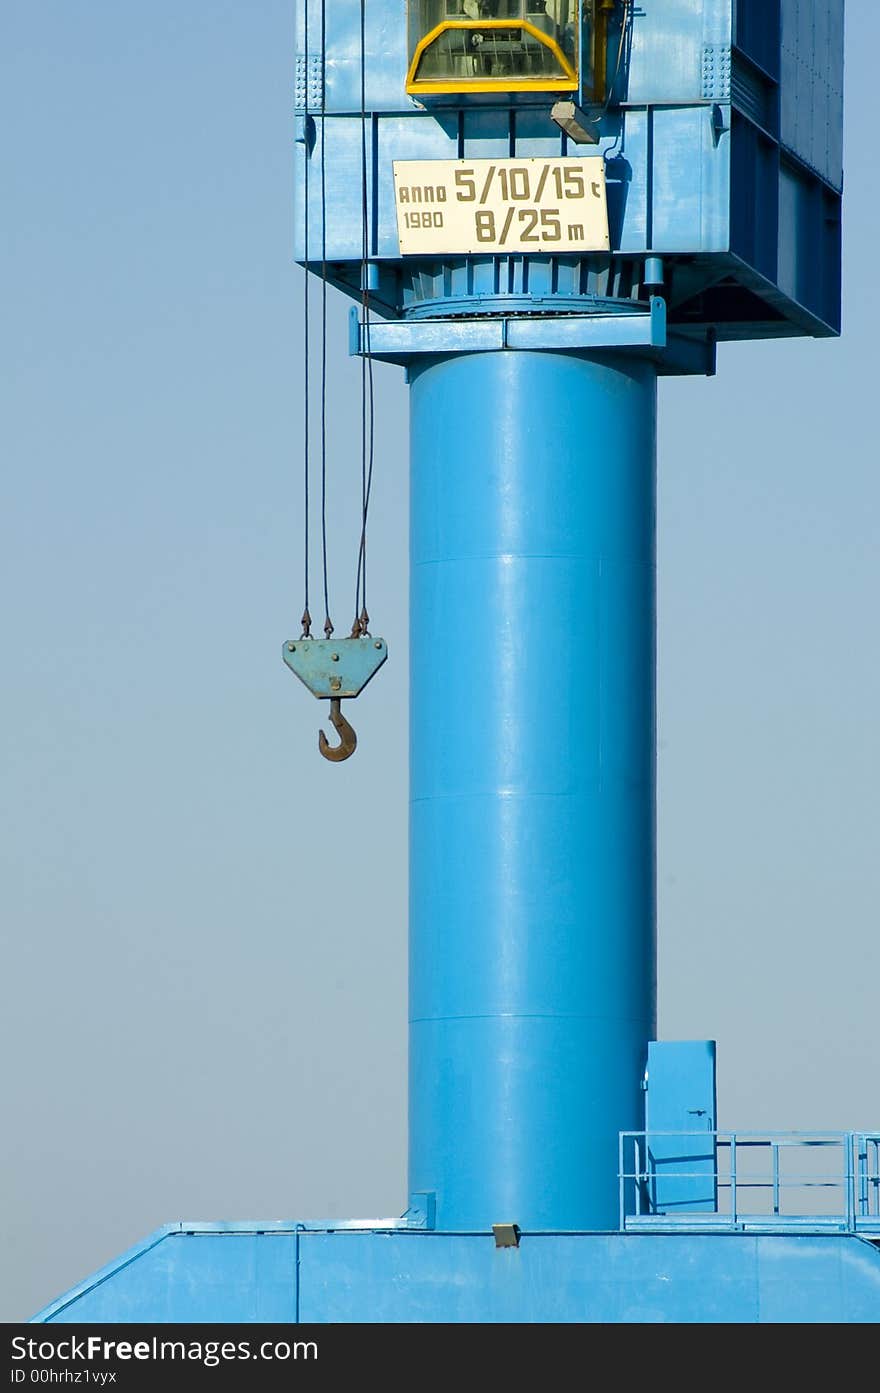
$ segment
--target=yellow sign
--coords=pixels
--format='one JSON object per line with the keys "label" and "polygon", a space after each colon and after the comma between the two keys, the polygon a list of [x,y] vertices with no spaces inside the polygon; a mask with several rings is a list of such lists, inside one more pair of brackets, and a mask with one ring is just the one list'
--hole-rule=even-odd
{"label": "yellow sign", "polygon": [[544,254],[610,251],[604,160],[596,158],[541,158],[439,161],[394,161],[394,180],[400,255],[540,253]]}

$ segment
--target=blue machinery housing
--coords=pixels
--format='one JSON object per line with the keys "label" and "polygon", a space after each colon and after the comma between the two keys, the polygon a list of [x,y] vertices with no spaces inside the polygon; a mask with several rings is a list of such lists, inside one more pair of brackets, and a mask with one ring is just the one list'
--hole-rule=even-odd
{"label": "blue machinery housing", "polygon": [[[870,1321],[880,1319],[880,1133],[731,1135],[718,1130],[713,1043],[655,1041],[655,425],[658,375],[714,372],[717,341],[839,331],[843,0],[652,0],[564,6],[584,27],[578,53],[594,31],[608,47],[574,93],[584,148],[551,119],[553,97],[518,78],[507,93],[485,52],[458,60],[459,84],[481,72],[491,89],[407,96],[413,30],[398,0],[367,0],[363,113],[359,6],[326,0],[326,52],[305,44],[321,31],[320,0],[298,0],[296,175],[300,211],[309,178],[309,226],[298,220],[296,257],[372,307],[367,323],[353,310],[351,351],[404,366],[411,389],[411,543],[410,1194],[404,1217],[347,1223],[181,1224],[168,1226],[40,1313],[36,1320],[533,1321]],[[392,162],[582,158],[585,148],[605,171],[611,251],[401,255]]]}
{"label": "blue machinery housing", "polygon": [[[646,258],[664,258],[663,293],[674,330],[701,342],[797,334],[821,335],[839,332],[842,160],[843,0],[639,0],[624,12],[622,0],[615,0],[615,14],[626,23],[621,63],[617,27],[609,35],[611,86],[607,111],[588,106],[599,135],[598,146],[574,145],[549,119],[552,98],[540,93],[414,100],[406,96],[407,38],[403,0],[367,0],[366,71],[369,269],[372,305],[394,318],[498,310],[506,294],[544,315],[597,308],[597,299],[608,296],[616,312],[644,302]],[[612,254],[583,256],[400,258],[391,162],[395,161],[582,155],[586,151],[603,157],[608,188]],[[302,191],[306,162],[326,168],[328,273],[341,288],[359,294],[362,251],[360,45],[358,4],[326,0],[326,64],[318,51],[305,55],[305,0],[298,0],[297,177]],[[321,205],[316,178],[310,187],[309,262],[317,273],[321,268]],[[320,33],[320,0],[310,0],[310,42]],[[305,224],[297,224],[296,256],[305,261]]]}

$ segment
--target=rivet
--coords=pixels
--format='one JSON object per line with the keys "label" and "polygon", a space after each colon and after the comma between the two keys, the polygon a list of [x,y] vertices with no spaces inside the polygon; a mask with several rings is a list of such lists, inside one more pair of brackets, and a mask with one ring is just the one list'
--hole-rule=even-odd
{"label": "rivet", "polygon": [[332,690],[336,691],[341,688],[341,679],[335,676],[330,678],[330,686]]}
{"label": "rivet", "polygon": [[293,652],[296,646],[294,642],[288,642],[287,647],[288,651]]}
{"label": "rivet", "polygon": [[338,653],[333,653],[331,656],[331,660],[335,662],[339,660],[339,656]]}
{"label": "rivet", "polygon": [[377,650],[381,650],[382,646],[382,640],[375,640],[374,646]]}

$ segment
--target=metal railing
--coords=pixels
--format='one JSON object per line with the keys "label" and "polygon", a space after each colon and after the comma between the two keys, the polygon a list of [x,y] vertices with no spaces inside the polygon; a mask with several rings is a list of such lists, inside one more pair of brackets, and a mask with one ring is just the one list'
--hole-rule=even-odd
{"label": "metal railing", "polygon": [[625,1132],[620,1134],[619,1192],[621,1229],[673,1227],[677,1228],[824,1229],[880,1235],[880,1133]]}

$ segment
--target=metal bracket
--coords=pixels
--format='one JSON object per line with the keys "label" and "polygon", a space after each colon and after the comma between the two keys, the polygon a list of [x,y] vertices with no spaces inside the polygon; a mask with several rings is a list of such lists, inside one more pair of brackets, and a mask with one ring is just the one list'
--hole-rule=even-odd
{"label": "metal bracket", "polygon": [[668,330],[666,304],[663,296],[651,295],[647,309],[576,314],[484,315],[478,318],[459,317],[442,319],[374,320],[367,326],[360,322],[356,306],[350,310],[350,353],[409,367],[422,357],[507,350],[595,352],[621,351],[654,360],[661,375],[713,374],[715,370],[715,339],[692,339]]}
{"label": "metal bracket", "polygon": [[389,656],[384,639],[368,636],[336,640],[308,639],[290,640],[283,645],[282,655],[285,663],[318,699],[339,699],[356,697],[369,682]]}
{"label": "metal bracket", "polygon": [[403,1220],[407,1227],[432,1231],[436,1225],[436,1193],[432,1191],[410,1193],[408,1208],[403,1216]]}

